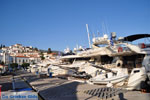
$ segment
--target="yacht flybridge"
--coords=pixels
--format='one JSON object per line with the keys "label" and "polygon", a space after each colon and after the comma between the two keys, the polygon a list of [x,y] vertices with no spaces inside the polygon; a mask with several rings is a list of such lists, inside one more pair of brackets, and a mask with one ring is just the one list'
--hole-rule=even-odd
{"label": "yacht flybridge", "polygon": [[91,74],[91,78],[89,80],[89,81],[95,84],[106,84],[110,83],[116,86],[124,86],[129,89],[131,90],[136,89],[138,90],[142,88],[145,88],[150,85],[150,43],[148,44],[142,43],[137,45],[131,44],[131,42],[139,39],[146,38],[150,37],[150,34],[140,34],[132,35],[122,38],[116,39],[116,35],[117,34],[113,33],[111,35],[111,39],[109,40],[107,35],[104,35],[104,37],[98,37],[93,39],[93,41],[92,48],[87,50],[82,51],[74,55],[63,56],[61,59],[67,61],[71,61],[71,62],[73,66],[75,62],[79,62],[78,65],[79,65],[81,61],[85,63],[78,66],[79,70],[78,71],[80,72],[85,71],[85,73]]}

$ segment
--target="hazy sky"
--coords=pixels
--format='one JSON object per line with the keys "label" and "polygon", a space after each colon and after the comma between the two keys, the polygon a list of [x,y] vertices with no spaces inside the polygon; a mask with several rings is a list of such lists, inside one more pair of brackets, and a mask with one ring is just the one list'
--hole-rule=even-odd
{"label": "hazy sky", "polygon": [[0,0],[0,44],[4,44],[7,46],[17,43],[20,43],[26,46],[30,46],[37,47],[41,49],[46,49],[50,47],[53,50],[62,50],[66,48],[66,46],[72,48],[76,46],[76,44],[81,45],[88,48],[88,41],[86,29],[86,24],[89,24],[89,28],[92,36],[93,32],[97,37],[97,31],[99,31],[101,36],[103,32],[108,32],[109,35],[111,31],[112,32],[116,32],[118,36],[125,36],[133,34],[144,33],[150,33],[150,0]]}

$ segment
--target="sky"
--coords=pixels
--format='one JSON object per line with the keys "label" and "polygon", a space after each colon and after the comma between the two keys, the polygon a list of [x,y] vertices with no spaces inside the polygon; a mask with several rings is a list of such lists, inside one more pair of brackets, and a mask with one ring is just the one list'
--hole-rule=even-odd
{"label": "sky", "polygon": [[[31,46],[47,50],[49,47],[53,50],[58,50],[63,51],[67,47],[73,49],[77,44],[85,47],[89,47],[88,42],[88,38],[86,28],[86,24],[90,25],[89,26],[90,35],[91,39],[94,33],[96,36],[103,36],[103,33],[110,35],[110,32],[116,32],[118,37],[122,36],[126,36],[134,34],[145,33],[150,33],[150,0],[0,0],[0,44],[4,44],[8,46],[18,43],[22,44],[26,46]],[[101,33],[98,35],[97,32]]]}

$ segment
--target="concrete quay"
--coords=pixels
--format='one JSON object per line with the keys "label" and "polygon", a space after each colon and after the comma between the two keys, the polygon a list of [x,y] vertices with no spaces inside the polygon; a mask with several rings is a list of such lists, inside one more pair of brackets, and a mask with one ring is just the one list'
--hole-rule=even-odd
{"label": "concrete quay", "polygon": [[[101,85],[92,85],[79,82],[75,81],[68,80],[57,78],[41,78],[37,75],[32,73],[29,73],[25,71],[18,71],[14,77],[14,81],[15,91],[23,91],[27,89],[32,89],[29,91],[36,91],[41,98],[39,99],[42,100],[150,100],[150,93],[142,93],[139,91],[128,91],[118,88],[107,88]],[[9,76],[1,76],[0,79],[0,85],[2,85],[2,92],[11,91],[13,91],[13,84],[12,86],[13,80],[13,76],[11,75],[7,75]]]}
{"label": "concrete quay", "polygon": [[[99,85],[93,85],[82,83],[75,81],[66,80],[57,78],[39,78],[39,76],[35,74],[26,72],[21,72],[16,76],[18,76],[25,80],[34,90],[38,92],[38,94],[43,98],[41,99],[48,100],[150,100],[150,93],[142,93],[139,91],[127,91],[123,92],[121,91],[115,94],[116,95],[111,95],[111,98],[109,98],[108,94],[110,94],[108,89],[108,91],[105,91],[107,89],[106,87]],[[97,90],[103,90],[101,89],[106,89],[102,91],[97,92],[99,91]],[[90,93],[86,93],[87,90]],[[104,91],[106,92],[104,93],[103,93]]]}
{"label": "concrete quay", "polygon": [[2,87],[1,88],[1,92],[10,91],[12,90],[12,75],[8,75],[6,76],[0,76],[0,84]]}

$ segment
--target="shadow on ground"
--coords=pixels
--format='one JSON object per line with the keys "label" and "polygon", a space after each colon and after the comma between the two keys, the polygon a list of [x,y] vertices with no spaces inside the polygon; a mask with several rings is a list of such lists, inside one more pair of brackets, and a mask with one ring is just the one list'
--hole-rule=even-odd
{"label": "shadow on ground", "polygon": [[61,85],[54,87],[49,88],[39,92],[42,96],[44,98],[46,99],[44,100],[78,100],[76,93],[79,92],[77,90],[77,86],[80,84],[77,82],[72,82],[70,83],[69,83]]}

